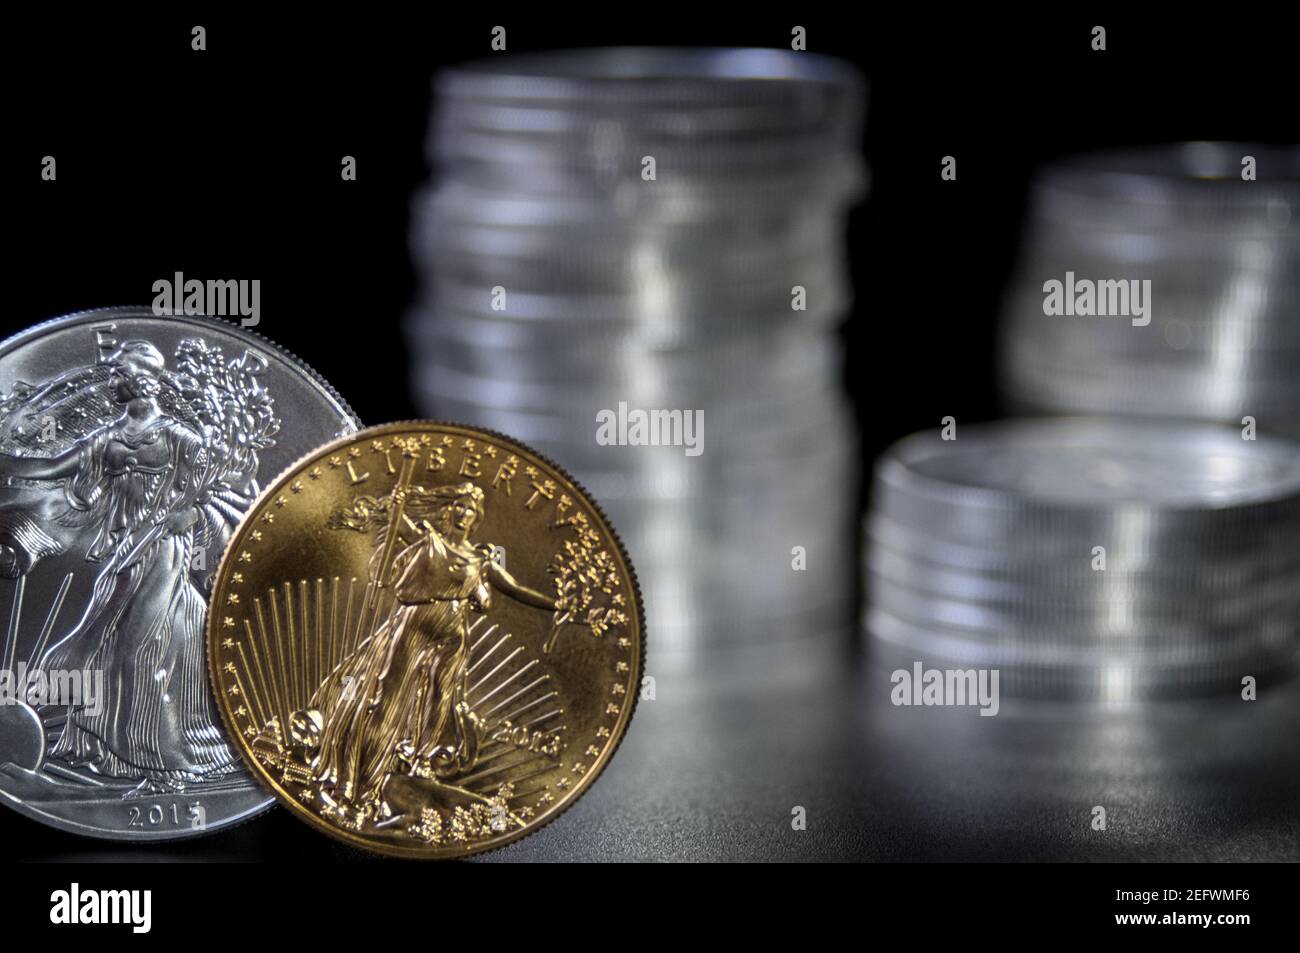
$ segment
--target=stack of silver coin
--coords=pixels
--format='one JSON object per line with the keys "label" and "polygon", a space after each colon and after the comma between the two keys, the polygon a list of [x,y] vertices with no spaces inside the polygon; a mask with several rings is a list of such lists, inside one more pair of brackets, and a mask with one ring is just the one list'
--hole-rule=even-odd
{"label": "stack of silver coin", "polygon": [[[1155,418],[1188,418],[1241,424],[1249,416],[1259,428],[1300,436],[1300,252],[1300,148],[1190,142],[1182,145],[1100,154],[1061,162],[1046,169],[1035,184],[1018,275],[1005,303],[1001,347],[1001,385],[1012,407],[1024,412],[1139,415]],[[1144,300],[1123,302],[1125,287],[1097,282],[1135,282]],[[1120,314],[1086,314],[1102,307]],[[1097,305],[1086,300],[1096,290]]]}
{"label": "stack of silver coin", "polygon": [[867,630],[880,657],[905,667],[999,670],[1001,691],[1014,695],[1117,701],[1241,690],[1248,675],[1260,683],[1292,672],[1300,646],[1300,445],[1280,438],[1243,439],[1237,430],[1202,423],[1044,417],[959,428],[953,441],[936,432],[916,434],[895,444],[878,462],[866,528]]}
{"label": "stack of silver coin", "polygon": [[[443,73],[435,82],[435,114],[428,146],[436,178],[415,200],[412,245],[423,292],[408,321],[416,395],[426,413],[504,431],[552,456],[591,491],[624,537],[641,579],[657,666],[739,646],[770,645],[853,625],[855,454],[836,330],[851,304],[844,245],[845,214],[868,187],[858,149],[866,89],[854,69],[815,55],[775,50],[612,49],[503,56]],[[641,414],[673,425],[665,446],[636,445]]]}

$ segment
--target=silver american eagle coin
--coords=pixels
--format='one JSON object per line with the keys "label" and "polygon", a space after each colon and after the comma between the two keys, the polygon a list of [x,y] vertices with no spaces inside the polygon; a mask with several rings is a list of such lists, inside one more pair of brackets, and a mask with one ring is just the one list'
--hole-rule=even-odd
{"label": "silver american eagle coin", "polygon": [[149,308],[113,308],[76,313],[38,324],[0,343],[0,803],[63,830],[117,840],[153,841],[193,836],[236,824],[273,803],[246,771],[221,726],[207,677],[204,634],[210,581],[231,532],[262,486],[305,453],[360,426],[346,403],[319,375],[287,351],[236,324],[201,316],[159,315]]}

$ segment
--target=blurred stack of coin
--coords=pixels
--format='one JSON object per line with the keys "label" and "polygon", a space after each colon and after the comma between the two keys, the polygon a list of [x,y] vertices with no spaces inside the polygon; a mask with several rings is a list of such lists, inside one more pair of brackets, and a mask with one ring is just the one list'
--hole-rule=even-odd
{"label": "blurred stack of coin", "polygon": [[[768,50],[609,49],[503,56],[443,73],[435,82],[435,114],[428,148],[436,179],[415,201],[412,247],[423,290],[408,320],[416,395],[427,414],[503,431],[550,455],[584,483],[624,537],[641,577],[656,668],[741,646],[771,645],[853,626],[855,448],[836,330],[851,305],[844,244],[846,211],[865,191],[868,177],[857,148],[866,94],[860,76],[842,63],[808,54]],[[666,410],[703,427],[669,446],[610,445],[598,436],[601,421]]]}
{"label": "blurred stack of coin", "polygon": [[[1188,142],[1182,145],[1100,154],[1062,162],[1047,168],[1035,185],[1018,274],[1003,309],[1001,385],[1012,407],[1024,412],[1108,414],[1185,418],[1236,423],[1252,416],[1260,428],[1300,436],[1300,280],[1300,148]],[[1068,273],[1079,290],[1082,282],[1150,280],[1150,311],[1135,317],[1045,313],[1046,281],[1066,282]]]}
{"label": "blurred stack of coin", "polygon": [[1125,700],[1239,690],[1246,675],[1262,681],[1291,672],[1300,648],[1300,445],[1281,438],[1242,439],[1237,430],[1207,424],[1078,418],[1043,418],[965,427],[953,441],[925,432],[899,441],[878,461],[866,530],[867,629],[880,656],[909,668],[917,660],[935,669],[998,669],[1003,693],[1059,698]]}

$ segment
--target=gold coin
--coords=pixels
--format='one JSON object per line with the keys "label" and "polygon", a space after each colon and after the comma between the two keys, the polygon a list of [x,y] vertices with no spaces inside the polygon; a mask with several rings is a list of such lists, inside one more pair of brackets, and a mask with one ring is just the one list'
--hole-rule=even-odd
{"label": "gold coin", "polygon": [[636,577],[615,531],[581,487],[545,457],[501,435],[459,425],[413,421],[370,428],[327,445],[301,459],[262,494],[233,534],[214,581],[208,627],[209,667],[223,720],[252,771],[294,814],[334,837],[377,852],[410,857],[454,857],[500,847],[555,819],[587,789],[612,757],[631,719],[643,671],[644,619]]}

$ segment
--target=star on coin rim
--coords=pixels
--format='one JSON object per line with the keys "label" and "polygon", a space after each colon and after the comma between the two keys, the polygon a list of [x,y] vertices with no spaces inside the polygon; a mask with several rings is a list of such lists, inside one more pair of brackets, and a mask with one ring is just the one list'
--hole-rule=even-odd
{"label": "star on coin rim", "polygon": [[[208,673],[216,704],[227,732],[253,777],[296,817],[331,838],[372,853],[408,859],[435,860],[464,858],[501,849],[546,827],[570,809],[597,780],[624,741],[639,700],[638,686],[645,671],[646,645],[645,613],[639,582],[625,546],[605,512],[581,483],[547,456],[499,431],[457,422],[413,419],[368,426],[322,445],[299,458],[274,478],[251,504],[231,536],[214,575],[208,613],[206,647]],[[630,703],[622,709],[614,738],[576,784],[546,814],[521,828],[480,844],[470,844],[452,853],[379,843],[327,823],[295,798],[253,758],[236,724],[218,679],[220,628],[215,607],[224,588],[224,581],[238,559],[236,551],[254,522],[253,518],[311,462],[324,459],[342,448],[412,431],[443,431],[469,438],[488,438],[505,444],[567,480],[602,521],[629,579],[636,610],[638,652],[630,679]]]}

